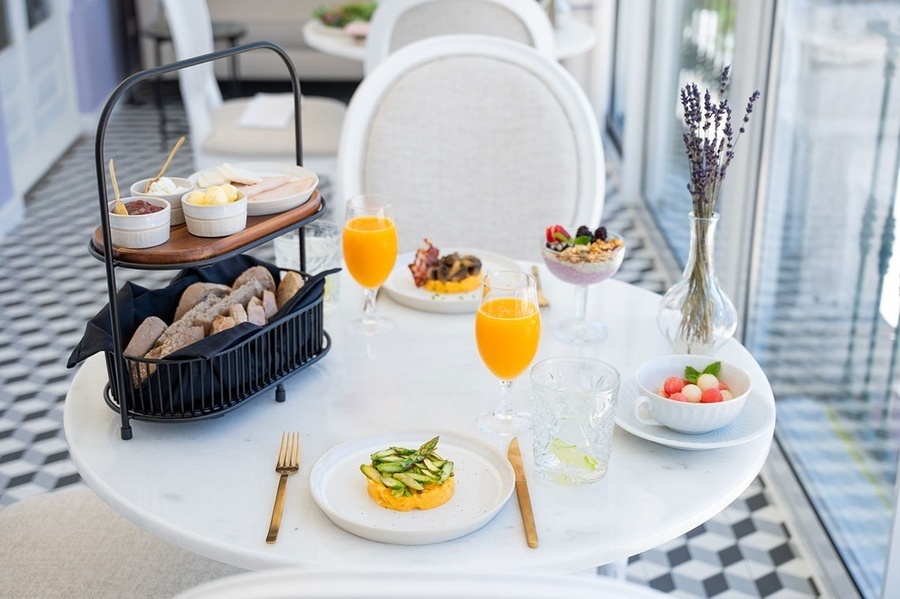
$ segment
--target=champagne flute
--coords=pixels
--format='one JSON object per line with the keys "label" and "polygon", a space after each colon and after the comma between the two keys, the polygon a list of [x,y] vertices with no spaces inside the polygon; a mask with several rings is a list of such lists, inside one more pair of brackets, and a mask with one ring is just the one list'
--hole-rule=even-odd
{"label": "champagne flute", "polygon": [[540,338],[541,322],[537,301],[536,282],[532,276],[522,272],[506,271],[497,271],[484,276],[481,301],[475,318],[475,331],[477,346],[481,359],[492,373],[500,379],[501,400],[499,406],[491,413],[482,413],[477,420],[478,427],[486,431],[501,434],[514,434],[528,429],[531,425],[530,414],[517,412],[512,408],[510,392],[513,380],[526,370],[536,355]]}
{"label": "champagne flute", "polygon": [[351,331],[359,334],[371,336],[394,329],[395,323],[391,320],[377,315],[376,306],[376,297],[378,289],[390,275],[397,257],[397,230],[393,220],[391,204],[386,197],[377,195],[360,195],[349,199],[346,205],[346,215],[342,238],[343,254],[349,273],[365,289],[365,304],[363,316],[350,322]]}

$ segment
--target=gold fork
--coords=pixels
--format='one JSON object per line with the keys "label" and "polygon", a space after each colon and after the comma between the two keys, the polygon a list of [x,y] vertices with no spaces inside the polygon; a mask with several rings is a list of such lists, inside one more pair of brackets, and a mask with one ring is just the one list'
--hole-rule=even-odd
{"label": "gold fork", "polygon": [[534,279],[535,277],[536,284],[538,304],[540,308],[550,307],[550,303],[547,297],[543,294],[537,266],[533,265],[531,269]]}
{"label": "gold fork", "polygon": [[284,432],[282,438],[275,471],[281,475],[278,486],[273,511],[266,542],[270,544],[275,543],[280,527],[283,511],[287,477],[299,471],[300,451],[300,441],[298,432]]}

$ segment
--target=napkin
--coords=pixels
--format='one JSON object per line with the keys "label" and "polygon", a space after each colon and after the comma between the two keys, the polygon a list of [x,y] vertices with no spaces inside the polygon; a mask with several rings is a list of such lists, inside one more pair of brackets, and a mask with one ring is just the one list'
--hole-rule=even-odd
{"label": "napkin", "polygon": [[239,127],[244,128],[271,129],[283,129],[289,126],[294,116],[294,105],[293,94],[277,94],[257,93],[247,104],[239,120]]}

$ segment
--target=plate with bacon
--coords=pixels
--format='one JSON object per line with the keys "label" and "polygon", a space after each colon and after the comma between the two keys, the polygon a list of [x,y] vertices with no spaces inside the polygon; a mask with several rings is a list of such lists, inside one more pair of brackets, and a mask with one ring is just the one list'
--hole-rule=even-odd
{"label": "plate with bacon", "polygon": [[319,182],[318,176],[312,171],[304,167],[285,163],[258,162],[234,163],[225,163],[213,168],[203,170],[193,174],[188,179],[200,189],[205,189],[213,186],[232,185],[244,194],[248,200],[248,216],[259,216],[280,213],[297,207],[308,201]]}
{"label": "plate with bacon", "polygon": [[482,277],[485,273],[502,270],[522,271],[518,263],[502,255],[481,249],[461,248],[439,249],[425,238],[425,245],[417,251],[400,254],[394,269],[382,288],[392,299],[405,306],[419,310],[443,313],[475,313],[480,302]]}

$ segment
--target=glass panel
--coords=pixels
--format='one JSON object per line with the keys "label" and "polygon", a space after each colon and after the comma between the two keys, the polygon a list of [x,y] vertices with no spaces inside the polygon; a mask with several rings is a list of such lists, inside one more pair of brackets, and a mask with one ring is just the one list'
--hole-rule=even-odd
{"label": "glass panel", "polygon": [[[654,26],[658,28],[677,29],[655,35],[656,41],[670,39],[674,48],[657,48],[651,97],[664,105],[650,108],[651,119],[656,118],[651,124],[645,184],[645,197],[660,229],[681,264],[685,262],[689,245],[689,229],[687,215],[691,209],[691,198],[686,188],[689,179],[688,164],[682,139],[683,125],[682,109],[680,103],[680,88],[689,83],[696,83],[700,89],[718,90],[722,68],[732,62],[734,39],[734,24],[737,0],[683,0],[679,13],[672,18],[658,19]],[[732,102],[732,106],[736,111],[741,102]]]}
{"label": "glass panel", "polygon": [[7,47],[12,43],[11,30],[11,25],[9,21],[6,3],[0,0],[0,50]]}
{"label": "glass panel", "polygon": [[900,378],[897,367],[900,339],[897,328],[900,306],[900,234],[897,230],[900,120],[900,74],[896,71],[900,45],[900,7],[897,3],[824,0],[790,0],[785,3],[781,50],[772,63],[779,65],[777,87],[769,95],[774,122],[765,160],[771,172],[764,191],[765,217],[758,260],[759,283],[750,302],[747,344],[768,374],[778,401],[777,437],[849,571],[865,597],[879,597],[885,563],[900,440]]}
{"label": "glass panel", "polygon": [[40,24],[48,19],[51,14],[50,0],[25,0],[28,25],[29,29],[33,29]]}
{"label": "glass panel", "polygon": [[612,139],[620,149],[625,120],[625,101],[624,97],[625,83],[628,74],[625,68],[625,59],[628,47],[628,36],[624,35],[624,13],[622,0],[617,0],[615,13],[616,19],[613,65],[613,74],[610,95],[610,99],[607,117],[607,127]]}

